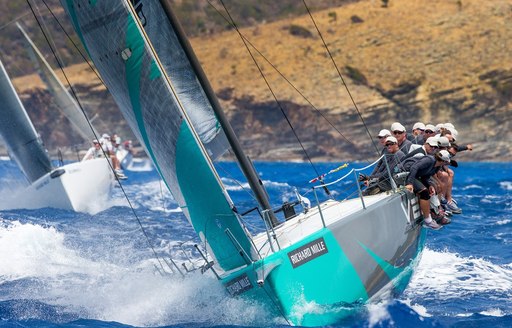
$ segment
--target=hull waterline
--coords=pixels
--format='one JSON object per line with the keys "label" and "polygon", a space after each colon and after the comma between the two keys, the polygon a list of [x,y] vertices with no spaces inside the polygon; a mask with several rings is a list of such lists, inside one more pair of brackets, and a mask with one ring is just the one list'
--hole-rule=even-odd
{"label": "hull waterline", "polygon": [[40,178],[20,192],[16,193],[12,198],[6,201],[3,207],[13,209],[18,208],[33,209],[49,207],[71,210],[81,212],[93,212],[98,201],[109,197],[114,179],[113,174],[107,161],[102,158],[87,161],[68,164],[58,168]]}
{"label": "hull waterline", "polygon": [[[293,325],[312,326],[333,324],[351,314],[370,300],[379,299],[385,295],[401,293],[407,285],[418,262],[424,245],[425,233],[421,226],[415,223],[415,213],[406,194],[396,194],[346,216],[342,216],[304,238],[256,262],[237,272],[233,272],[223,277],[222,281],[231,294],[258,300],[283,316]],[[336,204],[325,204],[324,214],[329,215],[328,207],[337,213]],[[279,227],[275,232],[279,235]]]}

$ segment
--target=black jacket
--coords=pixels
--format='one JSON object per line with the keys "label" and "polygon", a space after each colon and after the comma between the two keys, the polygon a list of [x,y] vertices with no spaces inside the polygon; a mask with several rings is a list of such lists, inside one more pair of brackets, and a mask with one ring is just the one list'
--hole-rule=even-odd
{"label": "black jacket", "polygon": [[418,158],[413,157],[403,162],[403,166],[404,165],[408,166],[407,171],[409,171],[409,174],[406,180],[406,184],[411,184],[414,179],[420,180],[427,188],[430,184],[428,182],[429,178],[434,175],[438,171],[440,167],[435,167],[436,160],[432,155],[427,155],[422,157]]}

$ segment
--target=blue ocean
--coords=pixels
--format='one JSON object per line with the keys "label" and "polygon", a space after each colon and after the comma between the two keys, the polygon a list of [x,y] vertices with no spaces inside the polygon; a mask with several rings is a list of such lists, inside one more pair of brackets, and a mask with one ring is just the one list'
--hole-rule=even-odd
{"label": "blue ocean", "polygon": [[[211,273],[191,272],[182,276],[172,264],[171,259],[185,272],[182,262],[191,271],[199,258],[192,245],[199,240],[154,170],[126,172],[129,177],[107,202],[91,199],[97,209],[92,213],[79,213],[49,208],[34,210],[0,210],[0,327],[287,327],[287,322],[266,312],[260,304],[229,297]],[[461,163],[455,170],[454,196],[464,213],[452,217],[451,224],[438,231],[428,231],[426,245],[417,269],[404,293],[395,298],[366,306],[334,327],[512,327],[512,163]],[[309,165],[300,163],[255,163],[271,197],[278,202],[293,199],[295,187],[303,194],[312,186],[307,182],[316,176]],[[244,185],[237,183],[238,171],[234,163],[223,163],[219,172],[231,196],[242,212],[252,200]],[[0,195],[5,195],[18,188],[21,175],[12,161],[0,160]],[[320,173],[327,172],[340,164],[326,163],[315,166]],[[352,162],[351,168],[364,165]],[[256,230],[262,223],[254,221]]]}

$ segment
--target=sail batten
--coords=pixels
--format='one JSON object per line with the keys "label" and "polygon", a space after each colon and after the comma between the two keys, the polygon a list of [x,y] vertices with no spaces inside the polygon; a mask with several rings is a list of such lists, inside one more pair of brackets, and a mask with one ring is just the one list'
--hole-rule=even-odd
{"label": "sail batten", "polygon": [[[89,54],[130,126],[152,160],[165,183],[200,237],[212,251],[219,266],[226,271],[246,264],[238,249],[225,233],[229,230],[248,254],[253,254],[250,241],[237,216],[233,211],[233,205],[212,164],[211,157],[219,156],[225,149],[222,145],[223,134],[197,80],[189,65],[179,62],[179,58],[184,58],[182,50],[172,37],[167,39],[165,48],[161,46],[162,39],[151,40],[152,29],[144,30],[156,22],[165,23],[158,10],[159,2],[144,2],[144,21],[140,20],[140,13],[126,1],[86,3],[75,0],[67,0],[64,4]],[[165,67],[175,60],[180,68],[175,71]],[[160,27],[164,35],[170,31],[168,24]],[[101,29],[96,28],[95,24],[101,24]]]}

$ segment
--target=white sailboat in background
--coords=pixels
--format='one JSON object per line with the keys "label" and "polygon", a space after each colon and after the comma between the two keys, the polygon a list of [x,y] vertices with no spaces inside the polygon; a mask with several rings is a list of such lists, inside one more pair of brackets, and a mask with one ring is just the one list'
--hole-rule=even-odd
{"label": "white sailboat in background", "polygon": [[114,181],[113,174],[106,159],[100,158],[83,162],[72,163],[58,167],[53,167],[47,152],[14,88],[2,63],[0,61],[0,97],[2,101],[0,127],[0,134],[6,145],[10,157],[18,166],[29,183],[27,187],[11,195],[3,195],[0,205],[1,209],[34,209],[46,207],[59,208],[85,212],[97,212],[98,201],[108,199]]}
{"label": "white sailboat in background", "polygon": [[[72,124],[74,130],[78,132],[84,141],[84,144],[89,145],[91,141],[100,135],[88,121],[77,102],[62,83],[53,70],[40,51],[25,31],[17,21],[16,25],[23,35],[27,44],[27,48],[30,58],[34,63],[39,75],[48,88],[55,100],[55,104]],[[147,157],[140,158],[135,156],[131,151],[131,141],[126,140],[127,145],[120,144],[116,152],[116,155],[123,169],[131,171],[149,171],[153,169],[151,162]]]}
{"label": "white sailboat in background", "polygon": [[[281,315],[291,324],[308,326],[334,324],[363,304],[384,294],[402,292],[409,281],[423,247],[425,233],[418,221],[420,216],[415,196],[402,189],[394,188],[392,192],[369,196],[362,196],[338,200],[330,199],[298,214],[284,206],[275,210],[271,205],[281,201],[270,201],[262,183],[251,162],[244,153],[167,1],[111,1],[85,2],[78,0],[61,1],[71,19],[75,29],[119,107],[169,189],[201,239],[207,268],[211,268],[230,294],[261,302],[271,311]],[[245,219],[234,204],[215,169],[213,161],[226,150],[227,144],[231,147],[258,203],[258,209],[267,229],[252,234],[244,223]],[[281,221],[276,216],[283,208],[286,215]],[[355,180],[352,185],[360,187]]]}

